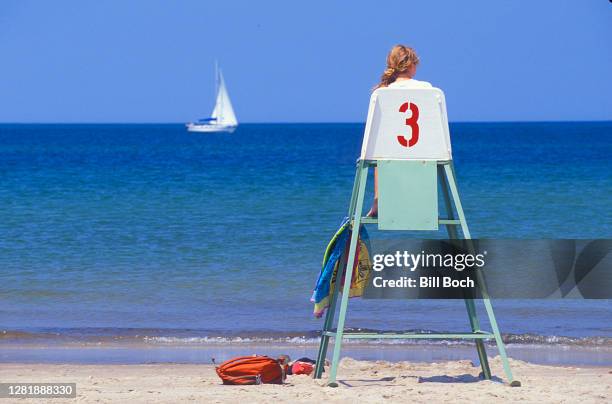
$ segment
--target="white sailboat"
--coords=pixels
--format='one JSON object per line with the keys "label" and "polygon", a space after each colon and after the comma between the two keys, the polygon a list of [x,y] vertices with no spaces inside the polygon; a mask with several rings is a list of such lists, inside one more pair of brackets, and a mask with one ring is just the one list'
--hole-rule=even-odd
{"label": "white sailboat", "polygon": [[216,85],[216,103],[210,118],[206,118],[200,119],[196,122],[191,122],[186,124],[188,132],[227,132],[232,133],[238,125],[237,119],[234,112],[221,71],[215,63]]}

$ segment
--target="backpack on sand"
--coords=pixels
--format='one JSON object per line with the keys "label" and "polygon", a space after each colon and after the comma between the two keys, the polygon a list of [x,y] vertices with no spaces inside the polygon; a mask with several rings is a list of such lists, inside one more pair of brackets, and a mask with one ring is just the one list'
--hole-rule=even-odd
{"label": "backpack on sand", "polygon": [[267,384],[282,384],[285,378],[285,371],[279,361],[266,356],[244,356],[231,359],[222,363],[216,368],[216,372],[223,382],[223,384],[236,385],[249,385],[266,383]]}

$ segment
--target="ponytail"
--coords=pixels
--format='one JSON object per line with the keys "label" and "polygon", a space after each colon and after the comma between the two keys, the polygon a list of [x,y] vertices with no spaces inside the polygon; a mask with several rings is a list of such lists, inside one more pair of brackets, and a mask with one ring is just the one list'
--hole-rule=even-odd
{"label": "ponytail", "polygon": [[382,87],[386,87],[395,81],[400,73],[403,73],[414,65],[418,65],[419,59],[414,49],[403,45],[395,45],[388,54],[387,59],[387,66],[382,75],[379,84],[373,89],[375,90]]}

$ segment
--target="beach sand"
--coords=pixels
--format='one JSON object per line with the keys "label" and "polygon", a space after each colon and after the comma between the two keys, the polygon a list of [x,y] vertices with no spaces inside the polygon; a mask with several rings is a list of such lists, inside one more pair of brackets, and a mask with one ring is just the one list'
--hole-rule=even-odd
{"label": "beach sand", "polygon": [[[572,403],[579,402],[609,402],[612,397],[612,367],[579,368],[536,365],[512,359],[511,364],[516,379],[521,381],[522,387],[511,387],[498,380],[486,381],[478,379],[480,368],[467,361],[432,363],[361,361],[346,358],[340,363],[338,388],[325,387],[324,379],[314,380],[307,376],[288,376],[285,385],[227,386],[221,384],[212,365],[172,364],[117,365],[1,364],[0,369],[0,381],[5,382],[77,382],[77,399],[53,399],[52,403],[102,402],[158,403],[177,402],[324,402],[420,402],[424,403],[463,402],[487,403],[505,401]],[[494,375],[503,376],[500,359],[496,357],[490,361]],[[18,402],[40,402],[40,400],[23,399]]]}

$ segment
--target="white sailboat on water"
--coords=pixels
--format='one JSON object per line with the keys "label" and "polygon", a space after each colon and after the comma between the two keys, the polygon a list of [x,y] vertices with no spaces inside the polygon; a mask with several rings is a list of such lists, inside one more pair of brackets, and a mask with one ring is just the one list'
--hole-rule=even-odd
{"label": "white sailboat on water", "polygon": [[191,122],[186,125],[189,132],[206,132],[210,133],[217,132],[227,132],[232,133],[238,125],[237,119],[234,112],[221,71],[215,63],[216,87],[216,103],[210,118],[206,118],[200,119],[196,122]]}

